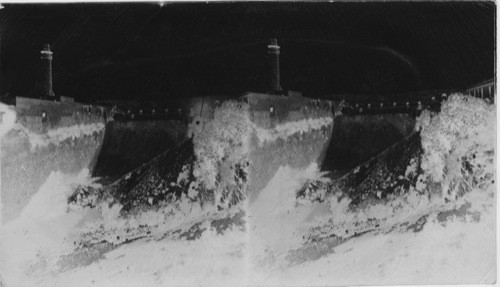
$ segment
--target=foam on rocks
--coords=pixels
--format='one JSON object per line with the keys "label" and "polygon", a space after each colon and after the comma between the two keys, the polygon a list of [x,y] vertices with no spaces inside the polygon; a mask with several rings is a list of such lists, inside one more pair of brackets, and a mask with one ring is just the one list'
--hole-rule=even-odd
{"label": "foam on rocks", "polygon": [[[76,176],[53,172],[23,210],[20,217],[3,227],[0,243],[0,267],[5,286],[161,286],[170,285],[238,286],[257,285],[276,286],[333,285],[376,285],[492,283],[496,281],[495,231],[494,134],[495,107],[483,101],[462,95],[452,95],[443,105],[441,113],[433,114],[425,112],[418,120],[422,148],[421,161],[411,161],[402,171],[401,178],[416,176],[423,177],[418,186],[410,186],[400,194],[386,197],[378,196],[378,201],[362,207],[352,207],[350,198],[340,190],[322,188],[332,183],[314,162],[304,167],[279,166],[251,204],[245,200],[223,210],[193,204],[199,182],[189,185],[189,192],[173,204],[126,217],[120,215],[120,205],[104,201],[94,208],[67,205],[67,198],[77,185],[96,184],[86,171]],[[198,162],[197,169],[207,177],[219,172],[216,161],[231,154],[232,147],[223,141],[213,140],[214,146],[204,146],[198,154],[214,152],[206,163]],[[283,135],[328,124],[325,119],[314,124],[302,124],[280,129]],[[186,180],[185,168],[174,178],[180,184]],[[304,186],[308,187],[307,196],[300,196]],[[247,132],[234,132],[244,140]],[[241,148],[245,144],[242,139],[235,145]],[[232,124],[245,124],[246,118]],[[243,158],[235,157],[233,162],[239,162]]]}

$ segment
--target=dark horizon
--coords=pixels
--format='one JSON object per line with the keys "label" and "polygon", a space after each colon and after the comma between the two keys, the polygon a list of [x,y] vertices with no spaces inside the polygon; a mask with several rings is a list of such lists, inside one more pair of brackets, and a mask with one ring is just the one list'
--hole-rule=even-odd
{"label": "dark horizon", "polygon": [[495,32],[496,14],[494,2],[431,2],[283,3],[252,2],[248,3],[159,3],[43,4],[5,4],[0,14],[2,93],[19,96],[30,95],[35,86],[40,50],[44,43],[50,44],[54,53],[53,67],[54,91],[57,95],[71,96],[81,100],[116,99],[131,100],[153,100],[209,95],[239,95],[245,91],[266,92],[267,46],[269,38],[276,37],[281,48],[281,84],[285,90],[296,90],[310,96],[321,96],[331,94],[377,94],[439,89],[460,89],[493,78],[495,74]]}

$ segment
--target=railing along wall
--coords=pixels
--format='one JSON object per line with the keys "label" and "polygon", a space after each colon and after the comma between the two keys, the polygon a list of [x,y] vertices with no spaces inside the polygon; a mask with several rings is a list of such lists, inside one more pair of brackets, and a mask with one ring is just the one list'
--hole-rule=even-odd
{"label": "railing along wall", "polygon": [[492,79],[470,87],[466,89],[465,93],[470,95],[476,97],[484,99],[489,99],[493,102],[495,102],[495,80]]}
{"label": "railing along wall", "polygon": [[[372,100],[362,99],[350,99],[347,97],[341,101],[337,108],[342,114],[347,115],[374,114],[407,113],[417,115],[423,110],[439,111],[441,106],[441,102],[447,99],[449,95],[458,91],[434,91],[434,92],[410,94],[403,94],[391,100],[384,100],[376,99]],[[495,80],[489,80],[470,87],[460,92],[476,97],[489,100],[494,103],[495,101]]]}

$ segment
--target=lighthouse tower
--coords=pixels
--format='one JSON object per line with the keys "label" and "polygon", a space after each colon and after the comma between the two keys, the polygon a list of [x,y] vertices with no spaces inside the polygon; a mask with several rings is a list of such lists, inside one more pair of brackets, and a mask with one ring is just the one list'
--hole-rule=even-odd
{"label": "lighthouse tower", "polygon": [[41,59],[40,68],[40,76],[38,84],[38,89],[40,97],[44,99],[55,99],[55,95],[53,91],[52,84],[52,62],[53,54],[51,50],[49,44],[45,44],[40,52]]}
{"label": "lighthouse tower", "polygon": [[280,73],[279,60],[280,48],[277,43],[277,39],[276,38],[270,40],[268,47],[269,63],[269,85],[268,90],[269,88],[269,93],[274,94],[282,94],[282,89],[280,83]]}

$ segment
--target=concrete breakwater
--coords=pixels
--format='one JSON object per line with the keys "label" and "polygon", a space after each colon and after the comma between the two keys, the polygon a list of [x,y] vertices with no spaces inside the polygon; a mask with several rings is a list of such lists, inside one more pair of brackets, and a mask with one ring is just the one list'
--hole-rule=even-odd
{"label": "concrete breakwater", "polygon": [[[91,175],[102,178],[104,184],[113,182],[146,163],[172,165],[168,160],[154,160],[159,156],[178,146],[188,138],[206,130],[214,120],[214,112],[222,105],[216,101],[192,101],[191,108],[197,113],[184,120],[167,120],[113,121],[108,108],[69,102],[55,102],[26,99],[20,99],[15,106],[17,117],[14,129],[2,138],[1,164],[2,170],[2,212],[4,222],[15,218],[53,171],[75,174],[87,168]],[[220,188],[227,190],[234,189],[235,179],[238,187],[253,201],[281,166],[305,168],[314,163],[326,170],[349,168],[368,159],[411,133],[413,128],[413,119],[404,115],[379,116],[375,115],[350,117],[334,115],[331,102],[306,98],[292,92],[287,96],[247,93],[237,101],[245,106],[244,113],[219,111],[226,122],[212,127],[219,134],[219,138],[209,132],[200,139],[203,146],[214,145],[213,151],[219,152],[222,144],[229,152],[197,166],[194,162],[191,168],[191,178],[200,177],[200,170],[208,171]],[[194,139],[194,160],[200,164],[209,153],[196,153],[197,145]],[[230,117],[237,116],[242,123],[242,131],[230,130],[238,127]],[[168,185],[172,178],[176,181],[177,175],[168,175]],[[241,146],[233,150],[232,144],[239,141]],[[163,167],[151,167],[155,170],[163,170]],[[246,139],[231,139],[242,136]],[[212,172],[207,164],[213,165]],[[185,170],[181,163],[180,170]]]}
{"label": "concrete breakwater", "polygon": [[[245,198],[255,199],[260,191],[272,178],[280,166],[290,166],[296,168],[305,168],[314,163],[320,163],[328,145],[333,124],[333,115],[328,102],[319,102],[298,96],[284,97],[261,94],[250,94],[237,100],[226,101],[219,104],[205,99],[203,110],[192,118],[188,133],[192,138],[173,148],[165,151],[147,163],[123,176],[105,188],[104,196],[111,195],[113,201],[121,204],[123,214],[133,214],[138,211],[171,204],[178,200],[204,203],[213,203],[220,209],[228,208]],[[91,195],[90,200],[81,201],[94,206],[95,197]],[[203,108],[195,104],[193,109],[200,112]]]}
{"label": "concrete breakwater", "polygon": [[76,174],[85,169],[92,169],[102,145],[104,135],[105,117],[105,108],[66,101],[57,102],[17,97],[14,109],[16,114],[16,121],[10,131],[1,138],[1,187],[2,221],[6,222],[15,218],[47,179],[51,173],[57,171],[67,174]]}
{"label": "concrete breakwater", "polygon": [[256,126],[250,136],[250,143],[248,153],[250,162],[248,186],[249,197],[252,201],[258,196],[258,192],[270,181],[280,166],[289,166],[293,168],[305,168],[314,163],[321,165],[330,142],[333,126],[333,113],[329,102],[308,99],[296,94],[292,94],[287,97],[282,97],[251,93],[244,96],[249,105],[250,120]]}
{"label": "concrete breakwater", "polygon": [[[334,103],[327,100],[319,100],[306,98],[297,93],[292,93],[287,96],[247,93],[240,98],[241,105],[235,104],[234,108],[239,110],[234,116],[234,121],[241,122],[237,124],[218,115],[212,116],[208,113],[206,119],[196,121],[204,123],[196,132],[202,135],[198,141],[195,133],[195,152],[199,160],[206,156],[217,152],[217,148],[206,148],[208,142],[213,142],[212,146],[223,146],[220,158],[212,158],[212,163],[203,162],[201,166],[211,166],[210,185],[215,188],[217,180],[219,189],[230,189],[225,178],[242,177],[245,183],[242,187],[240,183],[236,189],[245,189],[241,192],[253,201],[276,173],[280,166],[287,166],[298,169],[305,168],[314,163],[326,171],[331,171],[334,176],[340,176],[351,169],[377,155],[394,144],[414,133],[415,120],[411,115],[401,114],[347,116],[334,113]],[[224,146],[217,137],[224,138],[228,135],[217,131],[226,127],[240,131],[229,135],[233,146]],[[224,195],[229,198],[241,198],[241,194],[237,196]],[[208,128],[210,132],[203,134],[202,128]],[[229,107],[221,105],[224,110]],[[232,113],[226,110],[224,114]],[[202,151],[197,150],[198,145]],[[247,108],[241,108],[246,104]]]}
{"label": "concrete breakwater", "polygon": [[108,108],[71,102],[60,102],[23,98],[16,98],[16,105],[12,107],[16,114],[16,121],[13,128],[1,139],[1,187],[2,219],[4,223],[15,218],[47,179],[52,172],[75,175],[87,169],[91,175],[100,178],[103,183],[112,181],[143,164],[166,150],[175,146],[186,138],[186,125],[178,120],[158,120],[117,122],[112,119]]}

